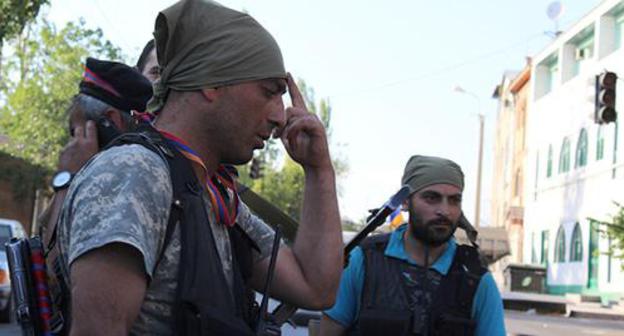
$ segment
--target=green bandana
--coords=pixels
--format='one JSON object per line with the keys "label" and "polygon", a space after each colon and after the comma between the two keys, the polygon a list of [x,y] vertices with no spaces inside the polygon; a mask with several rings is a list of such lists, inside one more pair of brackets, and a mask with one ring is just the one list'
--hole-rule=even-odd
{"label": "green bandana", "polygon": [[451,184],[463,190],[464,186],[464,176],[459,165],[454,162],[444,158],[415,155],[410,158],[405,168],[402,180],[402,185],[408,185],[410,189],[410,193],[416,192],[426,187],[436,184]]}
{"label": "green bandana", "polygon": [[256,21],[249,15],[232,10],[210,0],[183,0],[159,13],[156,21],[154,34],[155,38],[158,62],[162,69],[160,80],[154,83],[154,96],[149,105],[149,111],[154,112],[159,110],[164,106],[169,90],[186,91],[193,91],[205,88],[210,88],[269,78],[285,78],[286,74],[280,49],[273,37]]}

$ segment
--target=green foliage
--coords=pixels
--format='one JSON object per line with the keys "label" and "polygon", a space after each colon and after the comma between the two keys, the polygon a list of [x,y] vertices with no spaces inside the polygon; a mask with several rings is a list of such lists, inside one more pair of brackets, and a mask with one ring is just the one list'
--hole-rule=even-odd
{"label": "green foliage", "polygon": [[347,231],[358,232],[363,229],[366,223],[366,218],[362,218],[359,222],[347,219],[342,221],[342,226],[343,230]]}
{"label": "green foliage", "polygon": [[[299,220],[303,202],[304,180],[304,173],[302,167],[289,158],[277,140],[271,139],[266,145],[265,149],[257,154],[257,158],[263,162],[262,178],[254,180],[249,178],[249,165],[239,167],[240,179],[242,183],[248,185],[255,191],[296,220]],[[304,97],[309,111],[316,114],[324,124],[331,144],[331,123],[332,110],[329,100],[323,99],[316,101],[314,95],[314,90],[302,80],[298,80],[298,85]],[[345,161],[334,154],[332,160],[337,177],[344,175],[348,169]]]}
{"label": "green foliage", "polygon": [[4,42],[17,36],[22,33],[25,27],[28,23],[36,18],[42,5],[49,2],[46,0],[0,0],[0,49]]}
{"label": "green foliage", "polygon": [[68,140],[66,109],[71,99],[76,93],[82,75],[84,59],[88,56],[99,57],[107,59],[120,59],[120,50],[104,39],[102,31],[98,29],[86,29],[84,21],[69,23],[60,30],[46,20],[42,20],[34,26],[26,28],[16,41],[13,54],[7,57],[4,66],[6,85],[0,92],[2,96],[0,108],[0,133],[9,137],[10,141],[0,149],[25,159],[29,162],[53,170],[62,147]]}
{"label": "green foliage", "polygon": [[[615,215],[611,215],[611,219],[607,221],[599,221],[592,218],[587,218],[591,221],[598,223],[600,227],[599,231],[603,236],[610,237],[613,241],[609,248],[607,254],[624,261],[624,207],[620,203],[614,202],[614,203],[617,208]],[[621,264],[623,271],[624,269],[624,263]]]}

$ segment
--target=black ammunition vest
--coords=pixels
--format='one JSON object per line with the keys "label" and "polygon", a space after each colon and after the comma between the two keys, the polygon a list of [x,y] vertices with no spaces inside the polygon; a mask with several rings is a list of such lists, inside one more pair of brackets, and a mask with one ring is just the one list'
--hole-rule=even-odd
{"label": "black ammunition vest", "polygon": [[[481,278],[487,270],[482,264],[477,249],[466,245],[458,245],[455,255],[447,275],[440,275],[431,270],[425,271],[423,267],[412,265],[402,260],[385,256],[384,252],[388,243],[390,234],[385,234],[368,238],[361,246],[364,254],[365,277],[358,320],[349,332],[353,335],[392,335],[467,336],[474,335],[476,324],[471,318],[473,300]],[[430,299],[426,300],[428,294]]]}
{"label": "black ammunition vest", "polygon": [[[122,134],[107,147],[131,144],[139,144],[153,151],[163,158],[168,164],[173,188],[173,199],[163,245],[154,268],[154,275],[162,260],[176,227],[180,229],[181,249],[176,297],[173,309],[175,322],[174,335],[242,335],[254,335],[252,328],[257,319],[257,306],[253,290],[247,284],[252,272],[252,249],[259,249],[256,245],[237,224],[228,229],[232,250],[233,272],[232,291],[229,290],[211,228],[208,214],[202,197],[203,187],[195,176],[190,161],[171,145],[155,130],[150,125],[145,125],[135,132]],[[64,285],[63,312],[66,317],[68,312],[69,294]],[[68,330],[70,318],[65,318],[64,332]]]}

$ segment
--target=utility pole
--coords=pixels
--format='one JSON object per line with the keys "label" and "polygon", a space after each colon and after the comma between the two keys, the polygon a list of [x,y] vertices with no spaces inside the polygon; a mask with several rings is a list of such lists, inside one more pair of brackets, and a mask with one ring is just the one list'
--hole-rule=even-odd
{"label": "utility pole", "polygon": [[480,227],[480,218],[481,196],[481,185],[482,173],[483,153],[484,131],[484,126],[485,116],[481,113],[481,109],[480,98],[475,94],[471,92],[467,91],[460,86],[455,86],[453,91],[471,96],[477,101],[477,109],[479,120],[479,143],[478,158],[477,179],[475,209],[475,216],[473,224],[476,228]]}
{"label": "utility pole", "polygon": [[483,153],[484,131],[484,119],[485,119],[483,114],[479,113],[479,124],[480,128],[479,145],[478,162],[477,183],[476,194],[475,215],[475,219],[474,226],[478,228],[480,225],[480,216],[481,194],[481,185],[482,173]]}

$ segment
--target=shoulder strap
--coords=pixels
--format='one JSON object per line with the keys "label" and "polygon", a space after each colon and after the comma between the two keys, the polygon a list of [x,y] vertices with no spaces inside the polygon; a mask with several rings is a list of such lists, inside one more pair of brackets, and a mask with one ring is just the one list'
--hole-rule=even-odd
{"label": "shoulder strap", "polygon": [[458,276],[455,281],[461,281],[461,285],[458,288],[455,299],[458,306],[465,316],[469,317],[471,314],[473,301],[481,279],[484,274],[488,271],[486,266],[482,263],[479,251],[475,247],[467,245],[458,245],[455,256],[454,265],[455,269],[459,268],[459,272],[463,273],[463,276]]}
{"label": "shoulder strap", "polygon": [[372,249],[383,252],[388,244],[391,234],[392,233],[383,233],[385,234],[380,234],[369,236],[359,245],[364,250],[368,250]]}
{"label": "shoulder strap", "polygon": [[[134,132],[123,133],[112,140],[109,144],[104,147],[101,151],[117,146],[133,144],[139,144],[159,155],[165,163],[169,164],[167,157],[173,157],[173,153],[171,149],[167,147],[165,143],[155,130],[149,124],[143,124]],[[56,245],[57,239],[57,229],[59,220],[57,220],[52,229],[51,236],[46,247],[45,258]]]}
{"label": "shoulder strap", "polygon": [[[122,145],[131,144],[138,144],[154,152],[160,156],[167,165],[169,170],[172,184],[173,197],[163,243],[155,263],[153,270],[155,272],[162,260],[165,252],[170,243],[177,224],[181,219],[183,215],[183,207],[181,195],[184,190],[197,188],[197,185],[191,185],[191,181],[196,181],[195,175],[185,159],[174,149],[170,146],[167,142],[154,128],[147,124],[143,124],[134,132],[125,133],[114,139],[106,148]],[[174,170],[177,174],[171,174]]]}
{"label": "shoulder strap", "polygon": [[483,262],[481,255],[478,249],[472,246],[466,245],[458,245],[456,252],[456,258],[459,263],[465,266],[468,272],[480,278],[482,275],[488,271],[487,266]]}

